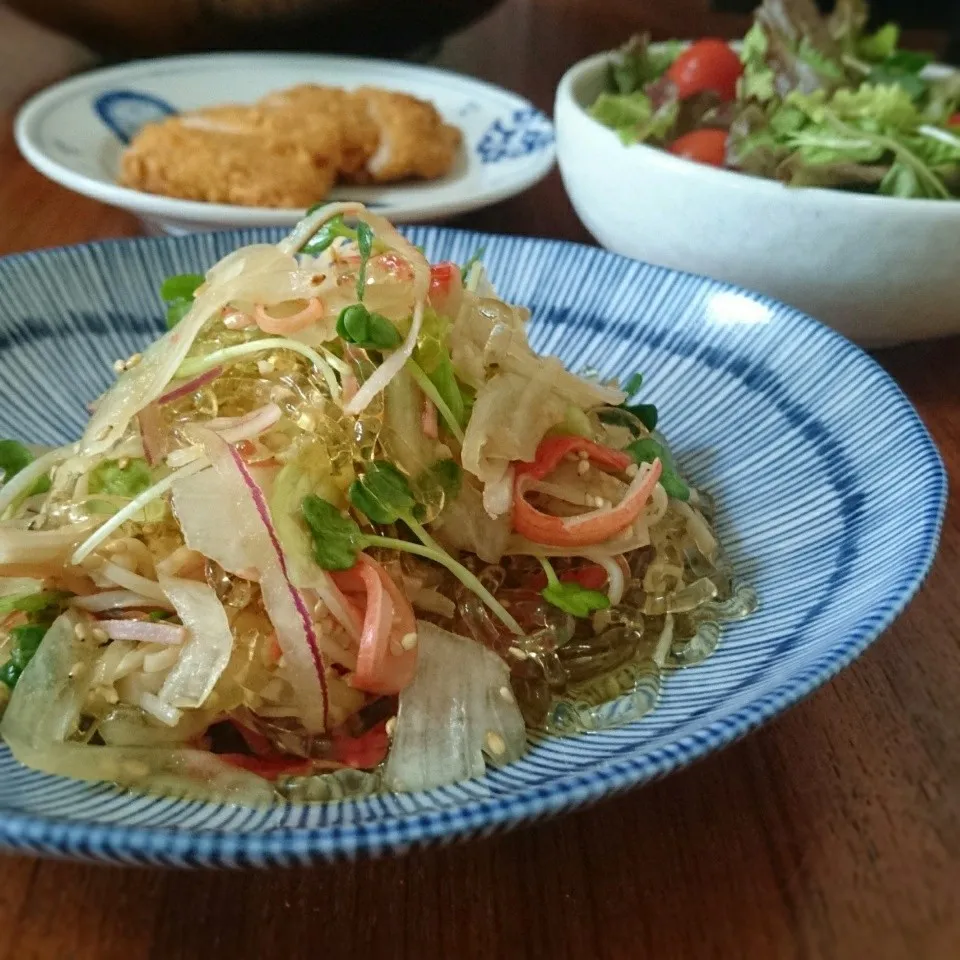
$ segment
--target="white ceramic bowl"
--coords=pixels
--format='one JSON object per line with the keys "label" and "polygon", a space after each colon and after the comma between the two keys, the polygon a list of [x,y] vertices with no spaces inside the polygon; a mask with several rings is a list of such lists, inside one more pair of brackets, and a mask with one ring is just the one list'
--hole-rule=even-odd
{"label": "white ceramic bowl", "polygon": [[565,187],[582,222],[604,247],[638,259],[737,283],[794,305],[864,345],[886,344],[960,333],[960,202],[890,198],[823,189],[792,189],[775,182],[701,165],[644,145],[624,146],[615,133],[590,117],[586,110],[603,88],[608,52],[577,63],[563,77],[557,91],[555,110],[558,158]]}

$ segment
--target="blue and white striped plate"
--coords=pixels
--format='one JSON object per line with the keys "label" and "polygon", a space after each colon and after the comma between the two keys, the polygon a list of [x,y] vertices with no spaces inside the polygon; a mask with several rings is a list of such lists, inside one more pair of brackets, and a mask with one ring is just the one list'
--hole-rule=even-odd
{"label": "blue and white striped plate", "polygon": [[72,190],[137,214],[165,231],[176,233],[215,229],[295,225],[304,211],[207,203],[159,196],[117,185],[121,150],[142,126],[175,113],[232,102],[251,103],[269,93],[306,83],[352,88],[368,84],[411,94],[434,104],[445,120],[462,130],[463,144],[454,169],[440,180],[333,189],[330,199],[360,200],[398,224],[445,218],[488,205],[519,193],[543,178],[555,164],[554,132],[550,119],[519,95],[471,77],[427,66],[343,56],[279,53],[214,53],[134,62],[88,72],[49,87],[24,105],[15,122],[15,140],[27,160],[45,175]]}
{"label": "blue and white striped plate", "polygon": [[[757,589],[761,608],[752,618],[727,626],[719,649],[708,661],[668,677],[662,702],[653,715],[615,730],[567,739],[534,738],[527,758],[477,781],[422,794],[388,795],[323,805],[278,804],[265,810],[154,798],[25,771],[0,746],[0,847],[51,855],[170,865],[267,865],[390,852],[494,832],[583,804],[664,774],[736,739],[810,692],[850,662],[891,622],[918,588],[934,556],[946,498],[946,479],[939,455],[911,405],[883,370],[849,342],[789,307],[731,287],[568,243],[416,228],[409,233],[434,258],[464,259],[481,243],[495,283],[506,298],[533,307],[532,342],[542,351],[555,352],[574,368],[592,367],[616,377],[641,370],[685,471],[720,498],[718,531],[740,575]],[[0,435],[56,444],[80,433],[86,404],[112,380],[111,362],[143,346],[162,327],[155,288],[166,274],[202,270],[240,244],[265,237],[250,232],[111,242],[27,254],[0,261],[0,342],[4,375],[0,380]]]}

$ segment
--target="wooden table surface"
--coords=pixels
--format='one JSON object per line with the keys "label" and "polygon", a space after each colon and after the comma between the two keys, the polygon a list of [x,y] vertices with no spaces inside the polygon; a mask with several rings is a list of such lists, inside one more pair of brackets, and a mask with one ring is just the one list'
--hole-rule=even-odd
{"label": "wooden table surface", "polygon": [[[951,502],[938,558],[922,594],[863,658],[806,701],[749,738],[667,779],[585,811],[486,841],[389,860],[265,873],[181,873],[111,868],[13,858],[0,860],[0,959],[122,960],[200,958],[579,958],[762,958],[957,960],[960,953],[960,511]],[[637,27],[658,35],[737,34],[743,19],[706,14],[700,0],[509,0],[495,15],[448,44],[443,61],[523,92],[546,110],[564,66],[595,50],[611,47]],[[138,233],[134,219],[48,183],[20,159],[6,125],[0,141],[0,253]],[[960,471],[960,339],[888,350],[877,355],[920,410],[951,471]],[[588,240],[554,175],[521,197],[459,220],[462,227]]]}

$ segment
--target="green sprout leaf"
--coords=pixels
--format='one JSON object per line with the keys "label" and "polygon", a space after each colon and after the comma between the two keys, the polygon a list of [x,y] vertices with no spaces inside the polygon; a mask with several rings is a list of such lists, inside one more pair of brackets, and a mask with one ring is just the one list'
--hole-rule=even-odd
{"label": "green sprout leaf", "polygon": [[480,262],[485,251],[485,246],[481,245],[475,250],[465,262],[461,269],[461,283],[466,284],[469,275],[474,265]]}
{"label": "green sprout leaf", "polygon": [[644,378],[642,372],[634,372],[623,385],[623,391],[630,397],[638,393],[643,383]]}
{"label": "green sprout leaf", "polygon": [[8,689],[13,690],[19,680],[22,673],[22,668],[18,667],[11,659],[0,668],[0,682],[9,688]]}
{"label": "green sprout leaf", "polygon": [[[317,256],[327,250],[338,237],[350,240],[357,240],[357,232],[346,226],[342,215],[337,215],[324,223],[313,237],[302,248],[303,253],[313,256]],[[322,204],[316,204],[308,213],[318,208]]]}
{"label": "green sprout leaf", "polygon": [[354,304],[343,309],[338,318],[336,326],[337,333],[340,337],[365,349],[385,350],[397,347],[402,341],[402,337],[392,323],[385,317],[377,313],[371,313],[363,304]]}
{"label": "green sprout leaf", "polygon": [[182,298],[192,299],[200,285],[206,280],[202,274],[181,274],[171,276],[165,279],[160,288],[160,296],[164,301],[169,302]]}
{"label": "green sprout leaf", "polygon": [[182,274],[171,276],[165,279],[160,288],[160,296],[166,305],[166,317],[168,329],[171,329],[179,323],[192,307],[196,291],[205,282],[205,277],[200,274]]}
{"label": "green sprout leaf", "polygon": [[638,464],[651,463],[656,459],[661,460],[662,470],[659,482],[668,496],[684,501],[688,501],[690,494],[690,489],[680,476],[670,451],[662,444],[651,438],[645,438],[634,441],[624,449],[634,460]]}
{"label": "green sprout leaf", "polygon": [[584,587],[575,582],[561,582],[546,557],[538,557],[548,580],[547,586],[541,591],[541,596],[550,604],[575,617],[586,618],[595,611],[610,608],[610,598],[603,592]]}
{"label": "green sprout leaf", "polygon": [[62,591],[41,591],[33,594],[22,594],[0,597],[0,616],[14,612],[36,613],[52,607],[61,607],[64,601],[73,595]]}
{"label": "green sprout leaf", "polygon": [[401,519],[409,522],[417,503],[407,479],[391,462],[376,459],[367,465],[362,476],[353,482],[348,491],[348,498],[353,506],[375,523],[388,524]]}
{"label": "green sprout leaf", "polygon": [[649,430],[654,430],[658,422],[659,414],[655,404],[640,403],[638,404],[624,404],[622,408],[632,414]]}
{"label": "green sprout leaf", "polygon": [[417,485],[422,488],[436,485],[442,489],[448,502],[456,499],[462,487],[463,477],[463,471],[457,462],[451,459],[443,459],[438,461],[424,471],[418,479]]}
{"label": "green sprout leaf", "polygon": [[315,560],[323,570],[347,570],[354,566],[358,552],[363,548],[363,538],[359,526],[350,518],[344,516],[333,504],[316,495],[309,495],[301,502],[301,511],[312,537]]}
{"label": "green sprout leaf", "polygon": [[[17,440],[3,439],[0,443],[0,483],[5,483],[34,461],[34,456],[28,448]],[[29,491],[28,496],[46,492],[50,489],[49,475],[39,478],[33,488]]]}
{"label": "green sprout leaf", "polygon": [[374,237],[371,227],[361,220],[357,227],[357,243],[360,255],[360,263],[356,285],[357,298],[362,302],[365,291],[367,265],[372,252]]}

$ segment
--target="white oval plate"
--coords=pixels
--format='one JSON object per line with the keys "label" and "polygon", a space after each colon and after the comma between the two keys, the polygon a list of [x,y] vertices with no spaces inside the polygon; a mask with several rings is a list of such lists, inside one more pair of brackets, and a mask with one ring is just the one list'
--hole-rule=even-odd
{"label": "white oval plate", "polygon": [[228,227],[293,226],[304,210],[247,207],[173,199],[119,186],[115,181],[124,144],[143,125],[170,113],[230,102],[251,102],[270,92],[302,83],[316,83],[351,88],[366,84],[404,92],[432,102],[447,121],[461,128],[465,140],[456,166],[448,176],[435,181],[383,186],[335,188],[329,199],[358,199],[397,223],[407,223],[444,218],[494,203],[527,189],[550,172],[555,158],[553,126],[546,116],[518,95],[475,79],[434,68],[395,62],[322,55],[292,54],[221,53],[140,61],[90,72],[50,87],[26,103],[14,122],[16,141],[25,158],[44,175],[71,190],[134,213],[169,233]]}

